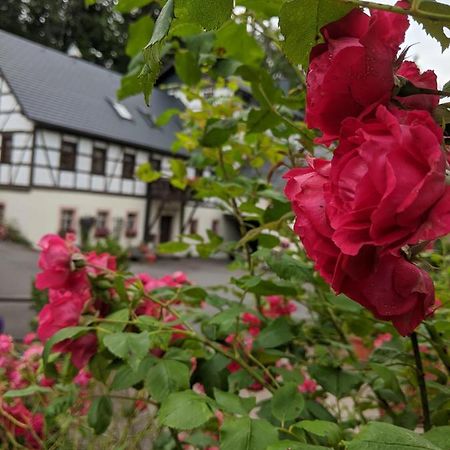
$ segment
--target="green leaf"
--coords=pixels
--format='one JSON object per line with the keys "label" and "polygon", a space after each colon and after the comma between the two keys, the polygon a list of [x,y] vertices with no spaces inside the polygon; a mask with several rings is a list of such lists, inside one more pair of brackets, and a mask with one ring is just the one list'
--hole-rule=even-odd
{"label": "green leaf", "polygon": [[45,387],[35,385],[31,385],[23,389],[14,390],[10,390],[4,393],[2,397],[2,398],[7,399],[11,399],[19,397],[24,397],[37,394],[38,393],[45,393],[52,392],[52,389]]}
{"label": "green leaf", "polygon": [[173,393],[168,396],[163,402],[158,414],[159,421],[163,425],[180,430],[189,430],[198,427],[202,425],[214,416],[213,412],[208,404],[207,397],[199,395],[187,389],[186,391]]}
{"label": "green leaf", "polygon": [[199,82],[201,78],[201,72],[200,68],[199,63],[195,57],[192,53],[184,49],[180,49],[175,56],[175,69],[177,74],[184,83],[189,86],[193,86]]}
{"label": "green leaf", "polygon": [[88,425],[94,429],[95,434],[99,435],[106,431],[109,426],[111,422],[113,410],[112,405],[111,399],[106,396],[100,396],[102,397],[95,398],[92,403],[88,413]]}
{"label": "green leaf", "polygon": [[128,37],[126,49],[125,51],[128,56],[132,57],[141,52],[151,37],[153,32],[154,27],[154,23],[152,19],[148,16],[143,16],[135,22],[130,25],[128,31]]}
{"label": "green leaf", "polygon": [[254,407],[256,403],[255,397],[243,398],[229,392],[225,392],[218,389],[214,388],[214,396],[216,400],[218,407],[225,412],[233,414],[247,415]]}
{"label": "green leaf", "polygon": [[276,428],[267,421],[262,419],[252,419],[247,417],[239,418],[226,418],[220,430],[220,450],[261,450],[274,443],[278,440],[278,433]]}
{"label": "green leaf", "polygon": [[237,0],[236,4],[246,7],[248,9],[260,14],[264,18],[268,19],[272,17],[278,17],[280,12],[281,7],[283,3],[283,0],[269,0],[271,1],[263,0]]}
{"label": "green leaf", "polygon": [[233,5],[233,0],[178,0],[176,4],[175,16],[182,21],[195,23],[201,25],[204,29],[209,30],[217,29],[231,17]]}
{"label": "green leaf", "polygon": [[157,250],[160,253],[167,254],[171,254],[178,253],[186,251],[190,248],[190,245],[186,243],[182,242],[165,242],[167,243],[162,243],[158,245]]}
{"label": "green leaf", "polygon": [[309,433],[313,434],[320,437],[327,438],[329,445],[336,445],[341,439],[342,434],[341,430],[337,424],[333,422],[326,421],[320,420],[304,420],[295,424],[295,427],[301,428]]}
{"label": "green leaf", "polygon": [[321,41],[320,30],[324,25],[337,20],[349,12],[354,6],[333,0],[292,0],[285,3],[281,9],[280,16],[280,25],[281,31],[285,38],[283,48],[286,55],[293,63],[300,64],[305,68],[308,64],[310,49]]}
{"label": "green leaf", "polygon": [[122,332],[117,333],[105,336],[103,342],[107,349],[116,356],[128,362],[133,369],[137,370],[140,361],[148,354],[150,346],[150,340],[147,332],[136,333]]}
{"label": "green leaf", "polygon": [[304,408],[304,404],[305,404],[303,396],[298,390],[298,385],[294,383],[288,383],[276,390],[271,401],[271,408],[273,416],[283,423],[287,421],[296,419],[300,414]]}
{"label": "green leaf", "polygon": [[284,253],[271,253],[269,257],[265,260],[270,269],[277,275],[282,279],[287,280],[295,279],[296,281],[304,280],[310,276],[310,273],[304,263],[298,259],[294,258],[283,252]]}
{"label": "green leaf", "polygon": [[155,124],[160,127],[162,127],[168,124],[172,118],[174,116],[179,114],[181,110],[174,108],[169,108],[164,111],[156,120]]}
{"label": "green leaf", "polygon": [[266,296],[270,295],[274,295],[295,296],[297,292],[295,288],[291,285],[281,281],[276,283],[270,280],[266,280],[256,276],[251,276],[247,277],[243,277],[237,281],[237,285],[242,289],[255,294]]}
{"label": "green leaf", "polygon": [[233,22],[226,23],[217,33],[214,46],[216,50],[221,53],[223,57],[234,59],[248,65],[258,66],[265,55],[264,51],[255,38],[248,33],[246,25],[242,24],[237,24]]}
{"label": "green leaf", "polygon": [[186,164],[184,160],[178,159],[171,159],[170,164],[172,175],[170,179],[170,183],[176,188],[184,190],[187,185],[187,173]]}
{"label": "green leaf", "polygon": [[147,162],[140,165],[139,166],[136,172],[137,177],[142,181],[147,183],[151,183],[161,178],[161,173],[157,171],[153,170],[153,169],[150,162]]}
{"label": "green leaf", "polygon": [[45,344],[42,356],[44,367],[48,363],[48,359],[52,349],[54,345],[67,339],[73,339],[81,336],[92,329],[88,327],[84,327],[78,326],[76,327],[70,327],[64,328],[60,330],[51,337]]}
{"label": "green leaf", "polygon": [[339,367],[338,368],[325,366],[310,366],[308,370],[312,377],[327,391],[340,398],[350,393],[354,389],[358,388],[362,384],[362,380],[360,376],[343,370]]}
{"label": "green leaf", "polygon": [[411,431],[387,423],[377,422],[372,422],[363,427],[362,431],[350,442],[346,445],[348,450],[385,450],[388,448],[394,450],[443,450],[428,441],[418,434]]}
{"label": "green leaf", "polygon": [[255,347],[268,348],[274,348],[287,343],[292,340],[294,336],[290,329],[289,325],[285,318],[281,317],[269,323],[269,327],[262,329],[255,341]]}
{"label": "green leaf", "polygon": [[189,388],[189,381],[190,375],[188,367],[184,364],[180,362],[172,360],[162,360],[149,369],[146,379],[146,385],[152,397],[158,402],[164,401],[168,396],[170,394],[177,391],[185,390]]}
{"label": "green leaf", "polygon": [[433,428],[427,432],[422,436],[436,446],[443,450],[450,450],[450,426],[439,426]]}
{"label": "green leaf", "polygon": [[222,120],[216,119],[208,119],[205,129],[204,134],[200,142],[202,146],[209,147],[219,147],[223,145],[228,141],[229,137],[235,133],[237,128],[237,124],[235,120],[231,119],[226,119]]}
{"label": "green leaf", "polygon": [[139,382],[143,380],[143,374],[139,373],[139,371],[135,371],[127,365],[123,365],[123,366],[119,368],[116,372],[113,380],[110,387],[111,390],[120,390],[127,389],[131,387]]}
{"label": "green leaf", "polygon": [[139,76],[144,88],[144,94],[146,103],[148,104],[153,86],[159,74],[160,69],[161,49],[163,43],[169,31],[173,19],[174,11],[174,0],[168,0],[162,9],[156,21],[153,33],[151,39],[144,49],[143,53],[145,64]]}
{"label": "green leaf", "polygon": [[442,51],[444,51],[450,47],[450,38],[445,33],[445,29],[450,24],[450,5],[430,0],[428,1],[421,1],[419,7],[421,11],[440,14],[447,16],[447,20],[435,20],[423,18],[420,18],[412,16],[415,21],[422,25],[425,31],[440,44]]}

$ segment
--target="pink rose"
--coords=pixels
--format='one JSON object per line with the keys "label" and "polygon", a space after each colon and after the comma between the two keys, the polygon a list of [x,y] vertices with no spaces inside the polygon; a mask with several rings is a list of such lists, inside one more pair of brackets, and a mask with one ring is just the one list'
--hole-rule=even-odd
{"label": "pink rose", "polygon": [[111,270],[113,271],[117,270],[117,266],[116,257],[113,256],[107,253],[103,253],[99,254],[95,252],[90,252],[85,255],[87,264],[87,271],[92,275],[97,275],[101,273],[105,270]]}
{"label": "pink rose", "polygon": [[374,342],[374,347],[377,348],[381,347],[384,344],[382,343],[388,342],[392,340],[392,335],[389,333],[385,333],[383,334],[378,334],[375,339]]}
{"label": "pink rose", "polygon": [[45,342],[58,331],[66,327],[77,326],[86,303],[89,298],[89,292],[82,294],[71,291],[62,291],[50,290],[49,303],[45,305],[38,315],[38,326],[37,333],[40,340]]}
{"label": "pink rose", "polygon": [[316,392],[318,386],[316,382],[312,379],[306,378],[305,379],[302,384],[301,383],[298,387],[299,392],[304,393],[312,393]]}
{"label": "pink rose", "polygon": [[282,316],[289,316],[298,309],[295,304],[281,296],[274,295],[266,297],[267,305],[263,308],[263,312],[264,316],[273,319]]}
{"label": "pink rose", "polygon": [[442,147],[442,132],[427,111],[389,111],[383,106],[378,106],[375,118],[364,121],[350,118],[343,122],[340,144],[336,150],[331,164],[330,181],[325,187],[326,213],[333,231],[331,237],[342,252],[348,255],[356,255],[364,245],[373,245],[396,249],[406,244],[414,244],[426,240],[433,240],[450,232],[450,186],[446,185],[446,160]]}
{"label": "pink rose", "polygon": [[73,265],[72,258],[75,253],[79,253],[79,249],[74,244],[75,237],[71,234],[66,234],[66,239],[62,239],[60,236],[49,234],[40,239],[39,245],[42,249],[39,259],[38,264],[42,272],[36,275],[36,287],[41,290],[49,288],[58,289],[62,288],[73,289],[87,284],[86,276],[84,271],[77,271]]}
{"label": "pink rose", "polygon": [[13,340],[12,336],[5,334],[0,334],[0,354],[7,354],[11,352],[13,348]]}
{"label": "pink rose", "polygon": [[372,11],[370,17],[359,9],[355,9],[341,19],[325,26],[321,31],[325,42],[314,47],[310,56],[310,64],[307,76],[307,94],[306,123],[311,128],[319,128],[323,133],[322,142],[332,142],[339,134],[341,123],[346,117],[358,117],[368,106],[389,102],[394,85],[394,66],[396,55],[403,40],[409,24],[406,16],[382,11]]}

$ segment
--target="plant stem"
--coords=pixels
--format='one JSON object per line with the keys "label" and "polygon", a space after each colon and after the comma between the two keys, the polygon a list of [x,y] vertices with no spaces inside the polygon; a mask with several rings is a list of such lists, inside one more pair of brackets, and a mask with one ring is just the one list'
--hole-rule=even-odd
{"label": "plant stem", "polygon": [[428,398],[425,381],[423,368],[418,342],[417,336],[416,332],[413,332],[410,337],[413,349],[416,366],[416,373],[420,394],[423,414],[424,424],[424,430],[427,431],[431,428],[430,414],[429,407]]}
{"label": "plant stem", "polygon": [[338,0],[344,3],[348,3],[353,4],[356,6],[372,9],[382,10],[405,15],[412,15],[410,16],[437,21],[446,21],[450,18],[449,15],[428,11],[424,11],[419,8],[404,9],[398,6],[388,5],[370,1],[352,0]]}

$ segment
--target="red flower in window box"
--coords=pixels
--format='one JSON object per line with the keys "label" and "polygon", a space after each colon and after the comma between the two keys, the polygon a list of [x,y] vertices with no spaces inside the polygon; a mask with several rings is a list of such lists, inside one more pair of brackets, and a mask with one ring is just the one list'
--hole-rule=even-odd
{"label": "red flower in window box", "polygon": [[107,227],[100,227],[95,229],[95,234],[93,235],[97,238],[103,238],[109,236],[110,232],[109,228]]}
{"label": "red flower in window box", "polygon": [[126,230],[125,232],[125,236],[128,238],[135,238],[137,235],[137,230],[135,229],[129,229],[131,230]]}

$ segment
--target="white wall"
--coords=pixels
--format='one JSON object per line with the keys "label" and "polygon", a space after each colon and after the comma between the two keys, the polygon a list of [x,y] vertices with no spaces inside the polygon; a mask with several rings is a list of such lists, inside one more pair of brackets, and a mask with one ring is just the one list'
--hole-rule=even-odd
{"label": "white wall", "polygon": [[109,228],[112,229],[114,218],[122,218],[124,222],[128,212],[134,212],[138,213],[137,222],[137,236],[132,239],[126,238],[124,228],[121,234],[121,244],[136,246],[143,240],[143,227],[145,208],[145,200],[140,198],[121,197],[110,195],[37,189],[29,191],[13,191],[1,189],[0,194],[0,203],[5,204],[5,221],[17,226],[24,235],[31,241],[36,244],[43,235],[49,233],[57,233],[60,225],[60,213],[63,208],[70,208],[75,210],[75,222],[78,229],[78,219],[83,216],[95,216],[99,210],[106,210],[110,212],[109,221]]}

